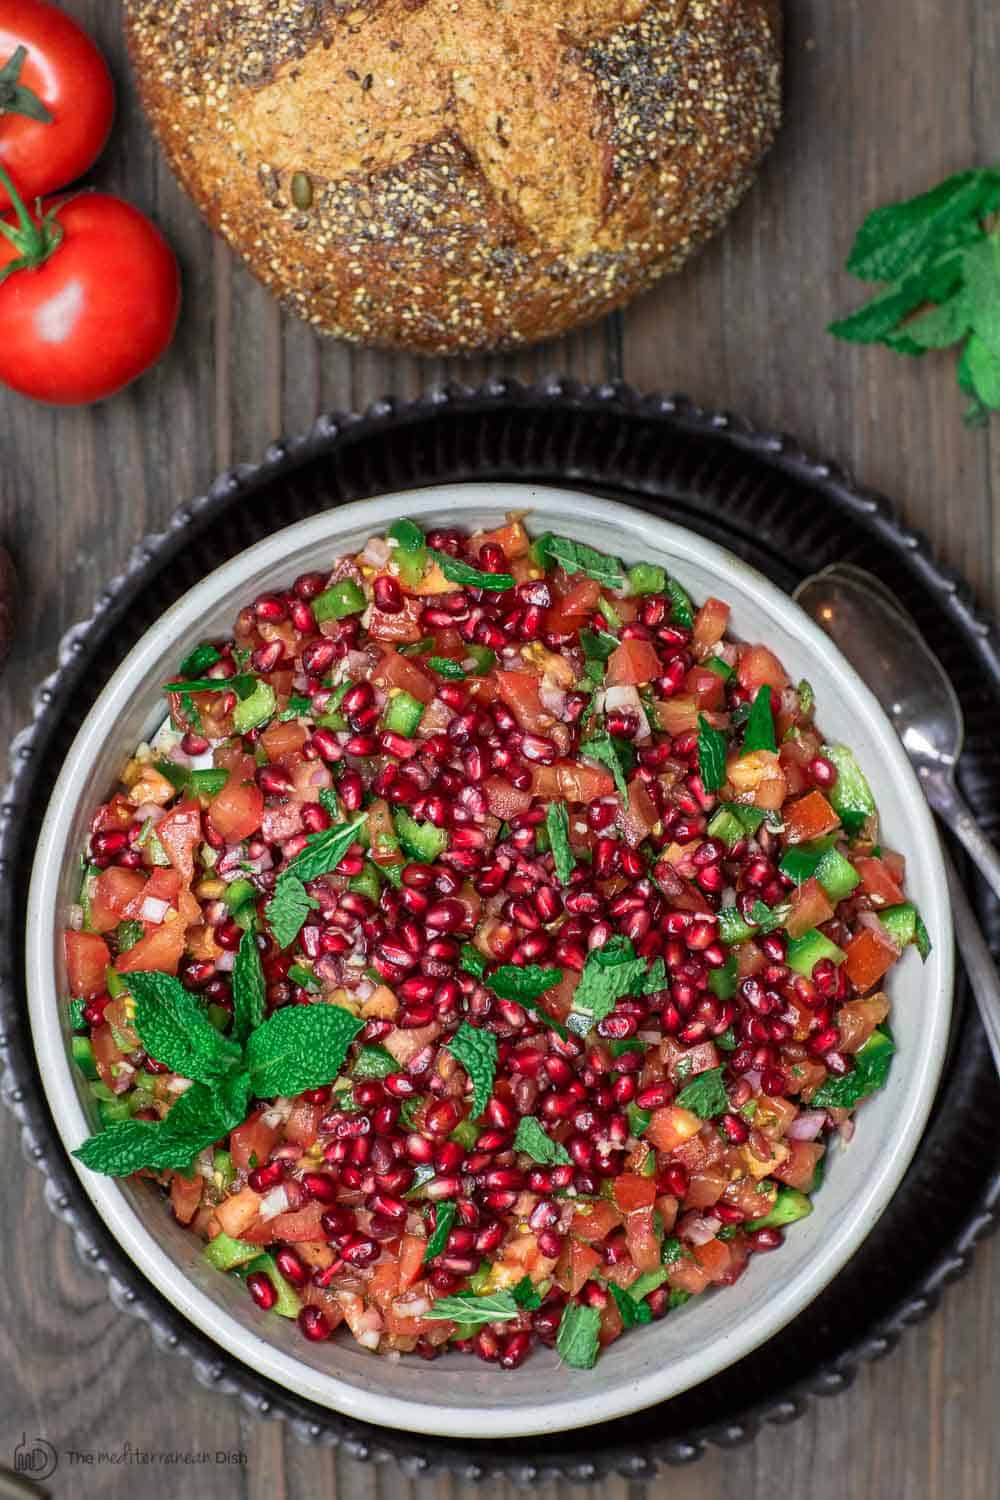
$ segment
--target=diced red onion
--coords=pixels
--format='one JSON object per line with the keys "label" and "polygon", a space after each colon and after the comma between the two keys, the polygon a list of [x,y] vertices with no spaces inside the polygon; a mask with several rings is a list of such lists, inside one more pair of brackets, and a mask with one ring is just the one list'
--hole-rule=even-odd
{"label": "diced red onion", "polygon": [[142,921],[154,924],[162,924],[170,907],[169,903],[162,899],[148,896],[143,899],[139,909],[139,916]]}
{"label": "diced red onion", "polygon": [[288,1207],[288,1198],[284,1184],[280,1184],[267,1192],[263,1197],[259,1206],[260,1217],[263,1221],[267,1221],[286,1211]]}
{"label": "diced red onion", "polygon": [[678,1227],[678,1232],[681,1237],[693,1245],[702,1245],[708,1243],[716,1234],[721,1227],[721,1220],[713,1216],[703,1216],[696,1213],[690,1213],[683,1216]]}
{"label": "diced red onion", "polygon": [[72,904],[69,909],[67,923],[70,929],[76,931],[81,931],[83,926],[83,921],[84,915],[82,906],[78,904]]}
{"label": "diced red onion", "polygon": [[762,1075],[761,1071],[755,1069],[747,1072],[743,1075],[752,1088],[755,1094],[760,1092]]}
{"label": "diced red onion", "polygon": [[873,911],[858,911],[857,918],[859,925],[875,931],[893,947],[898,957],[901,950],[891,937],[888,931],[881,923],[877,914]]}
{"label": "diced red onion", "polygon": [[232,972],[235,964],[236,955],[233,951],[225,950],[218,957],[215,961],[215,966],[217,971],[223,973]]}
{"label": "diced red onion", "polygon": [[567,695],[564,689],[545,685],[543,681],[539,688],[539,699],[543,707],[555,718],[561,718],[566,707]]}
{"label": "diced red onion", "polygon": [[151,802],[145,802],[136,809],[135,815],[137,820],[144,823],[148,821],[155,825],[165,817],[165,808]]}
{"label": "diced red onion", "polygon": [[385,540],[379,537],[371,537],[367,542],[361,556],[365,562],[376,568],[384,568],[388,562],[391,552],[391,548]]}
{"label": "diced red onion", "polygon": [[802,1112],[788,1127],[786,1134],[789,1139],[806,1142],[815,1140],[825,1124],[827,1116],[825,1110],[815,1110]]}

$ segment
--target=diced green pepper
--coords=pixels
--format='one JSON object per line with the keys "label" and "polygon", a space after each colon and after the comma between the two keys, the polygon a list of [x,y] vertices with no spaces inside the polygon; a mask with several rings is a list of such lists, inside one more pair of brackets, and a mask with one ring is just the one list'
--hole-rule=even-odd
{"label": "diced green pepper", "polygon": [[247,697],[238,701],[233,713],[233,725],[235,733],[239,735],[247,734],[272,717],[276,710],[277,702],[274,690],[269,683],[258,680],[252,693]]}
{"label": "diced green pepper", "polygon": [[312,600],[313,615],[318,623],[331,619],[340,619],[363,612],[366,607],[367,601],[364,593],[360,586],[351,578],[345,578],[336,583]]}
{"label": "diced green pepper", "polygon": [[[190,772],[190,784],[193,794],[211,799],[223,790],[229,778],[229,772],[222,769],[213,769],[207,768]],[[253,700],[249,699],[245,701],[249,704]]]}
{"label": "diced green pepper", "polygon": [[629,594],[634,595],[643,595],[662,592],[666,589],[667,575],[663,568],[655,564],[639,563],[629,569],[628,574]]}
{"label": "diced green pepper", "polygon": [[467,648],[466,654],[474,662],[474,670],[476,675],[486,675],[496,663],[496,655],[493,649],[471,643]]}
{"label": "diced green pepper", "polygon": [[128,1096],[123,1095],[107,1099],[98,1099],[98,1112],[101,1123],[105,1126],[127,1120],[131,1117],[131,1102]]}
{"label": "diced green pepper", "polygon": [[291,982],[311,993],[319,992],[322,988],[320,981],[315,978],[311,967],[301,963],[293,963],[288,970],[288,977]]}
{"label": "diced green pepper", "polygon": [[401,807],[394,811],[394,821],[400,845],[405,853],[412,859],[422,863],[433,863],[447,847],[448,839],[446,831],[429,822],[419,823]]}
{"label": "diced green pepper", "polygon": [[638,1139],[649,1126],[652,1116],[651,1111],[639,1107],[633,1103],[629,1103],[626,1108],[626,1112],[630,1134]]}
{"label": "diced green pepper", "polygon": [[202,1253],[205,1260],[215,1269],[221,1271],[230,1271],[259,1258],[261,1253],[260,1246],[233,1238],[223,1232],[204,1246]]}
{"label": "diced green pepper", "polygon": [[824,959],[829,959],[836,964],[845,962],[846,953],[813,927],[800,938],[789,939],[786,961],[789,966],[803,976],[810,978],[817,963]]}
{"label": "diced green pepper", "polygon": [[349,890],[363,896],[377,904],[381,893],[381,879],[378,867],[371,860],[366,860],[362,871],[349,879],[348,886]]}
{"label": "diced green pepper", "polygon": [[860,882],[860,876],[847,859],[836,848],[831,848],[822,857],[816,869],[815,877],[832,903],[836,905],[850,894]]}
{"label": "diced green pepper", "polygon": [[735,674],[735,669],[719,657],[712,657],[705,662],[705,666],[724,681],[729,681]]}
{"label": "diced green pepper", "polygon": [[758,925],[749,923],[744,919],[735,907],[727,907],[721,909],[718,914],[719,936],[723,943],[729,945],[736,945],[750,940],[755,934]]}
{"label": "diced green pepper", "polygon": [[71,1049],[74,1062],[88,1080],[95,1080],[98,1076],[92,1042],[88,1037],[78,1036],[73,1036],[71,1040]]}
{"label": "diced green pepper", "polygon": [[707,831],[710,837],[720,839],[726,844],[727,848],[731,848],[745,836],[745,829],[733,812],[723,805],[715,813],[709,823]]}
{"label": "diced green pepper", "polygon": [[127,993],[127,985],[112,964],[106,969],[106,988],[109,995],[113,1000]]}
{"label": "diced green pepper", "polygon": [[386,708],[383,721],[385,730],[395,733],[407,738],[412,737],[419,725],[424,711],[424,705],[405,690],[399,690],[390,695]]}
{"label": "diced green pepper", "polygon": [[236,1171],[229,1150],[218,1150],[213,1151],[213,1173],[216,1185],[223,1191],[227,1191],[236,1179]]}
{"label": "diced green pepper", "polygon": [[813,1212],[813,1206],[810,1198],[798,1189],[782,1187],[778,1191],[777,1199],[767,1215],[744,1224],[745,1229],[750,1232],[766,1228],[781,1228],[808,1216]]}
{"label": "diced green pepper", "polygon": [[382,1078],[399,1070],[399,1063],[387,1049],[377,1044],[363,1047],[351,1070],[355,1078]]}
{"label": "diced green pepper", "polygon": [[115,937],[119,952],[126,952],[136,945],[144,935],[144,930],[142,921],[130,920],[120,922],[115,931]]}
{"label": "diced green pepper", "polygon": [[828,799],[849,834],[854,835],[860,832],[866,820],[876,814],[876,804],[869,784],[852,750],[843,745],[825,744],[822,750],[823,756],[832,762],[837,771],[837,779],[828,793]]}
{"label": "diced green pepper", "polygon": [[460,1122],[451,1133],[449,1138],[456,1142],[468,1151],[472,1150],[479,1138],[480,1130],[469,1118]]}
{"label": "diced green pepper", "polygon": [[249,879],[240,878],[231,882],[227,887],[222,899],[230,912],[236,912],[247,905],[256,901],[257,893],[256,888]]}
{"label": "diced green pepper", "polygon": [[825,855],[834,846],[835,836],[831,834],[820,839],[787,848],[780,862],[779,868],[783,874],[800,885],[815,875]]}
{"label": "diced green pepper", "polygon": [[925,926],[916,907],[909,901],[896,906],[884,909],[878,913],[879,919],[893,941],[901,949],[912,943],[916,946],[921,957],[925,962],[931,951],[931,942]]}
{"label": "diced green pepper", "polygon": [[724,966],[711,970],[709,974],[709,988],[716,997],[723,1000],[731,999],[735,995],[737,987],[737,968],[735,954],[730,953]]}
{"label": "diced green pepper", "polygon": [[469,1276],[469,1290],[475,1295],[482,1295],[485,1289],[492,1271],[490,1263],[483,1260],[477,1270]]}
{"label": "diced green pepper", "polygon": [[608,625],[613,629],[620,629],[623,623],[622,619],[618,612],[609,600],[601,596],[598,600],[598,609],[604,617]]}
{"label": "diced green pepper", "polygon": [[136,841],[136,845],[141,848],[148,848],[151,861],[153,865],[166,868],[170,866],[171,861],[155,832],[155,825],[150,817],[145,823]]}
{"label": "diced green pepper", "polygon": [[400,578],[406,587],[413,588],[419,584],[426,568],[427,558],[427,549],[424,534],[416,524],[406,519],[401,519],[393,524],[388,533],[388,538],[397,543],[392,554],[392,560],[398,568]]}

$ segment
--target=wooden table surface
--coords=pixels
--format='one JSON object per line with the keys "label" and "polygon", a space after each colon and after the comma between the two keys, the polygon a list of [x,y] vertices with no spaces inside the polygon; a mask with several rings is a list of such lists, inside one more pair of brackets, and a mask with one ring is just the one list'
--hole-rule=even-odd
{"label": "wooden table surface", "polygon": [[[827,321],[853,304],[857,288],[840,270],[861,214],[887,198],[919,192],[950,171],[1000,160],[1000,9],[994,0],[789,0],[787,123],[758,185],[728,231],[691,269],[602,326],[515,358],[478,359],[460,365],[364,352],[324,343],[287,317],[211,237],[166,170],[145,128],[124,62],[118,0],[67,0],[66,7],[96,34],[113,63],[121,97],[118,126],[95,180],[153,212],[183,258],[187,301],[177,342],[160,368],[123,397],[91,411],[58,413],[0,394],[0,532],[17,560],[23,588],[23,622],[0,706],[5,735],[24,722],[32,685],[51,668],[60,632],[87,612],[103,582],[121,568],[133,543],[231,462],[256,459],[274,436],[303,429],[319,411],[360,407],[386,393],[408,396],[449,377],[474,382],[501,370],[529,380],[550,372],[677,391],[788,430],[897,499],[905,518],[928,532],[938,553],[971,580],[983,605],[996,607],[1000,542],[1000,429],[967,431],[949,354],[918,363],[838,344],[823,332]],[[407,1481],[397,1470],[301,1447],[279,1425],[246,1419],[236,1401],[203,1393],[184,1362],[154,1355],[145,1327],[111,1310],[103,1283],[79,1265],[67,1233],[45,1211],[41,1178],[21,1162],[12,1122],[0,1116],[6,1292],[0,1322],[0,1465],[12,1465],[21,1434],[44,1436],[59,1449],[144,1448],[243,1451],[246,1463],[201,1469],[71,1468],[65,1456],[49,1488],[57,1496],[243,1500],[295,1500],[328,1496],[426,1500],[458,1493],[457,1480]],[[774,1493],[812,1500],[993,1500],[1000,1492],[1000,1284],[998,1248],[988,1244],[978,1250],[973,1271],[889,1359],[864,1370],[848,1393],[818,1403],[801,1422],[766,1431],[754,1445],[664,1475],[657,1485],[602,1484],[602,1500],[646,1500],[646,1489],[679,1500],[761,1499]]]}

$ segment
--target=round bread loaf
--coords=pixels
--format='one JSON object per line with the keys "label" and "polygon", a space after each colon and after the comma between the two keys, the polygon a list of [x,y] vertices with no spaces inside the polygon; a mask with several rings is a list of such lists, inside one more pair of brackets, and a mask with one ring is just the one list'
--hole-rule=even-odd
{"label": "round bread loaf", "polygon": [[749,184],[780,119],[780,0],[127,0],[130,46],[145,105],[176,172],[211,222],[285,305],[325,333],[364,343],[436,353],[519,345],[550,337],[621,304],[666,271],[675,270],[723,222]]}

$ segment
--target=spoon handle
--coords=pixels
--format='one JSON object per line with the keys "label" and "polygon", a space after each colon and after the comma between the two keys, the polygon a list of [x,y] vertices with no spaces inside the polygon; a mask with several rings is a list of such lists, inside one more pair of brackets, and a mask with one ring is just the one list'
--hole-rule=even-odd
{"label": "spoon handle", "polygon": [[944,857],[948,877],[949,891],[961,959],[969,978],[997,1070],[1000,1075],[1000,982],[992,955],[987,947],[977,920],[950,856],[945,852]]}
{"label": "spoon handle", "polygon": [[995,895],[1000,899],[1000,854],[979,827],[971,811],[959,792],[950,776],[935,770],[922,774],[921,778],[928,801],[950,830],[954,833],[991,887]]}

